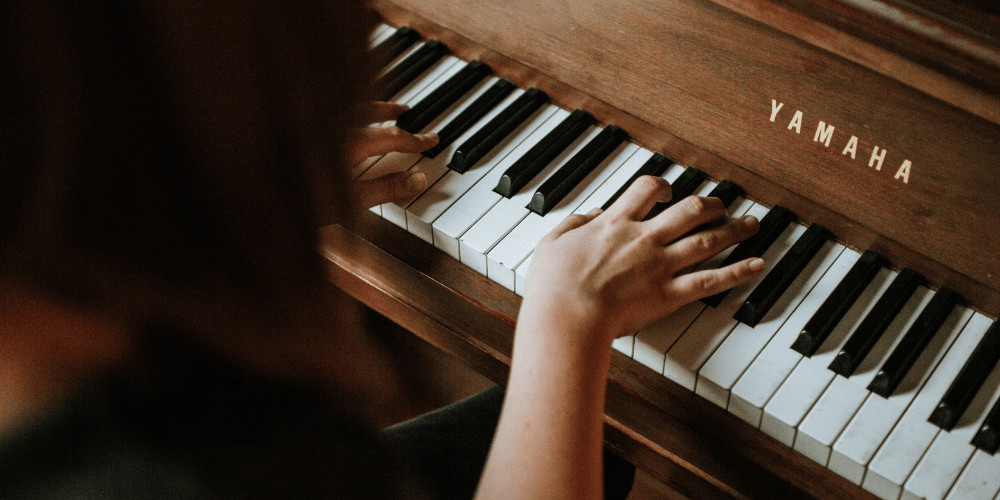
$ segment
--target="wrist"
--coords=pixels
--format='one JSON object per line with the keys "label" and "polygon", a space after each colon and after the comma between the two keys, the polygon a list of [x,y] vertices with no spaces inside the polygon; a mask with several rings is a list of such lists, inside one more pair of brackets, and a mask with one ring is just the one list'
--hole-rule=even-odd
{"label": "wrist", "polygon": [[559,352],[566,356],[577,358],[591,362],[600,361],[604,358],[610,359],[611,344],[617,333],[614,320],[607,315],[601,313],[599,308],[587,305],[583,300],[559,300],[548,298],[538,298],[534,300],[526,299],[522,306],[518,319],[515,347],[519,344],[534,349],[541,349]]}

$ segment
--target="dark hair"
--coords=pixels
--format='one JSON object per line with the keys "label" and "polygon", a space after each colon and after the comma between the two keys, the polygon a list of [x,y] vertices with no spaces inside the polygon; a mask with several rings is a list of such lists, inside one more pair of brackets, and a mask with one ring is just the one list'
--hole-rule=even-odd
{"label": "dark hair", "polygon": [[348,127],[356,125],[349,109],[365,97],[369,69],[362,55],[372,16],[355,3],[340,0],[326,3],[266,2],[28,2],[0,7],[0,61],[4,90],[0,135],[0,278],[20,280],[63,299],[137,315],[167,316],[182,322],[214,321],[219,311],[277,325],[296,315],[302,300],[324,287],[316,237],[318,224],[343,213],[341,141]]}

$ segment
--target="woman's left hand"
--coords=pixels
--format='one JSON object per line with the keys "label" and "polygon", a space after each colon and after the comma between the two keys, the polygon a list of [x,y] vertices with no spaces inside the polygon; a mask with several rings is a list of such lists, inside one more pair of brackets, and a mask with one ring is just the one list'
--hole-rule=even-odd
{"label": "woman's left hand", "polygon": [[[357,129],[355,139],[350,141],[347,153],[348,164],[353,168],[369,157],[383,155],[394,152],[407,153],[420,153],[436,145],[439,139],[437,134],[413,134],[393,125],[380,124],[397,119],[408,108],[404,105],[387,102],[371,102],[362,106],[361,112],[366,118],[365,122],[377,124]],[[404,200],[426,189],[427,179],[423,173],[412,173],[404,171],[388,173],[377,178],[354,181],[353,191],[359,203],[366,208],[389,202]]]}

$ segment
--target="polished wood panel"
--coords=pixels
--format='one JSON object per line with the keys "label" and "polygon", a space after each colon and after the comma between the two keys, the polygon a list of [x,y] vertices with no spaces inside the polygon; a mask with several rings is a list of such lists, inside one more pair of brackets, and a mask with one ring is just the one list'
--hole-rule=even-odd
{"label": "polished wood panel", "polygon": [[[915,267],[935,284],[954,287],[973,305],[995,317],[1000,311],[1000,259],[992,249],[1000,248],[1000,125],[909,85],[927,72],[952,85],[950,93],[984,97],[987,109],[1000,109],[1000,102],[990,86],[960,79],[970,62],[950,72],[923,66],[868,40],[881,56],[858,49],[860,54],[849,54],[849,40],[832,36],[841,31],[807,15],[808,9],[745,1],[691,2],[686,0],[581,2],[396,0],[377,2],[377,8],[391,23],[412,25],[426,35],[442,39],[463,57],[479,57],[519,84],[540,86],[565,107],[584,106],[604,122],[621,126],[641,144],[710,173],[714,178],[729,178],[745,187],[752,198],[788,206],[803,220],[826,225],[849,247],[882,251],[896,267]],[[813,140],[820,121],[835,128],[829,146]],[[887,152],[879,170],[868,165],[875,147]],[[853,136],[858,137],[855,158],[842,154]],[[907,183],[897,174],[906,159],[912,164]],[[803,113],[799,131],[788,129],[797,111]],[[893,78],[886,75],[889,67],[911,68]],[[772,99],[784,105],[771,123]],[[806,31],[797,37],[770,26]],[[808,42],[828,39],[829,50]],[[882,72],[868,68],[878,62]]]}

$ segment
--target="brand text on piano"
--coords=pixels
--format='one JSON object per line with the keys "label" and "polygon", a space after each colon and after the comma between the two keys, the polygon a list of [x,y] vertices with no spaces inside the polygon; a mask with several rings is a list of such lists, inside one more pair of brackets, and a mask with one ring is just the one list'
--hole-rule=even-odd
{"label": "brand text on piano", "polygon": [[[813,141],[821,143],[829,149],[836,128],[819,119],[813,137]],[[867,167],[871,167],[880,172],[887,155],[887,150],[882,148],[877,145],[873,145]],[[908,159],[904,159],[894,175],[894,179],[908,185],[913,163]],[[859,138],[852,134],[845,144],[841,152],[842,156],[849,156],[852,160],[856,160]],[[801,135],[803,112],[799,110],[795,110],[787,125],[786,129]],[[770,122],[781,123],[776,121],[779,113],[785,105],[772,98],[770,116]]]}

